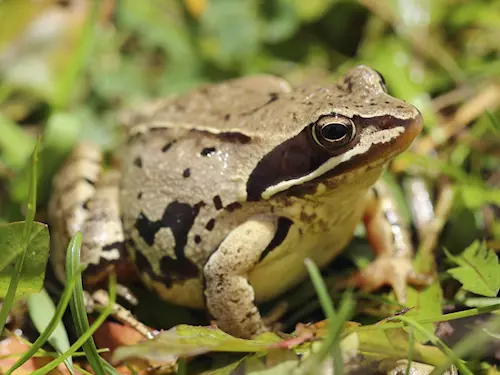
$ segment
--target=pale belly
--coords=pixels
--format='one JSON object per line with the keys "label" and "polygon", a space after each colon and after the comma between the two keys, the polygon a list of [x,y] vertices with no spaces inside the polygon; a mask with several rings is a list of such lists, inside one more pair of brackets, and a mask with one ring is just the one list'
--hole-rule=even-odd
{"label": "pale belly", "polygon": [[320,268],[329,264],[351,241],[355,228],[362,214],[362,207],[355,207],[354,209],[339,216],[336,225],[329,226],[328,230],[319,232],[306,230],[294,225],[290,229],[288,235],[282,245],[275,251],[267,255],[262,262],[257,265],[249,275],[249,280],[254,289],[256,302],[263,302],[275,297],[308,278],[308,273],[304,263],[305,258],[309,258]]}

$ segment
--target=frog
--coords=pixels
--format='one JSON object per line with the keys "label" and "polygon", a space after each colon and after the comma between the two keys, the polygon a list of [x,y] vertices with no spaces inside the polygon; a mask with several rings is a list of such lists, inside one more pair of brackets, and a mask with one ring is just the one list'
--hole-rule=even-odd
{"label": "frog", "polygon": [[236,337],[251,338],[271,328],[257,307],[304,281],[308,275],[304,262],[309,259],[322,269],[331,263],[349,244],[359,223],[363,222],[376,256],[373,262],[350,278],[352,284],[370,292],[388,284],[392,287],[398,300],[405,302],[407,284],[426,285],[428,277],[416,271],[412,264],[413,252],[397,215],[380,193],[380,177],[390,161],[409,147],[423,127],[422,115],[413,105],[389,95],[383,77],[365,64],[348,69],[336,82],[309,82],[293,86],[283,78],[264,73],[205,85],[190,92],[152,101],[130,112],[122,122],[124,140],[116,152],[117,164],[105,169],[103,153],[94,143],[81,143],[75,148],[53,180],[53,191],[49,205],[49,215],[53,237],[52,263],[60,280],[64,279],[64,250],[70,237],[79,230],[83,235],[81,262],[91,268],[107,268],[127,257],[134,264],[143,281],[162,298],[172,303],[192,308],[206,309],[218,327]]}

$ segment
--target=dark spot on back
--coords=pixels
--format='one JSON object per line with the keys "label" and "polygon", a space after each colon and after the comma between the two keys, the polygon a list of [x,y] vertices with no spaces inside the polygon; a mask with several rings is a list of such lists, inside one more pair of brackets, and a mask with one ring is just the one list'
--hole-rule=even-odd
{"label": "dark spot on back", "polygon": [[95,186],[95,182],[92,180],[88,178],[84,178],[84,179],[89,185],[94,186]]}
{"label": "dark spot on back", "polygon": [[348,85],[347,86],[348,91],[352,92],[353,84],[352,79],[353,78],[349,77],[343,82]]}
{"label": "dark spot on back", "polygon": [[203,149],[200,154],[203,156],[208,156],[216,151],[215,147],[207,147]]}
{"label": "dark spot on back", "polygon": [[207,222],[207,223],[205,227],[208,231],[212,231],[214,227],[215,223],[215,219],[213,218],[211,219]]}
{"label": "dark spot on back", "polygon": [[173,234],[175,241],[175,252],[178,258],[184,257],[184,248],[187,241],[187,236],[200,209],[204,204],[202,201],[193,206],[186,203],[182,203],[177,201],[173,201],[166,208],[161,219],[157,221],[150,221],[142,212],[136,221],[135,226],[141,236],[148,245],[152,246],[154,243],[154,238],[157,232],[162,228],[170,228]]}
{"label": "dark spot on back", "polygon": [[[193,129],[192,132],[203,133],[208,137],[206,138],[212,137],[216,138],[225,142],[237,143],[246,144],[252,141],[250,137],[242,133],[234,131],[229,131],[223,132],[216,134],[208,131],[200,130]],[[214,150],[215,152],[215,147]]]}
{"label": "dark spot on back", "polygon": [[143,193],[141,192],[140,191],[137,195],[137,199],[139,199],[139,201],[142,197]]}
{"label": "dark spot on back", "polygon": [[277,229],[273,239],[271,241],[265,250],[261,254],[259,261],[262,261],[270,252],[281,244],[285,239],[293,222],[289,218],[279,217],[278,222]]}
{"label": "dark spot on back", "polygon": [[170,143],[165,144],[161,150],[162,152],[166,152],[171,148],[172,144],[172,142],[168,142]]}
{"label": "dark spot on back", "polygon": [[90,199],[86,200],[86,201],[82,203],[82,207],[86,210],[88,210],[88,207]]}
{"label": "dark spot on back", "polygon": [[242,204],[238,202],[233,202],[228,205],[224,207],[224,209],[230,212],[232,212],[236,210],[236,209],[240,209],[242,206]]}
{"label": "dark spot on back", "polygon": [[[201,207],[205,205],[202,201],[192,206],[186,203],[182,203],[177,201],[172,201],[166,208],[161,219],[157,221],[150,221],[142,212],[136,221],[135,226],[139,234],[149,246],[153,246],[156,233],[162,228],[170,228],[173,234],[175,241],[174,252],[175,250],[176,259],[166,256],[162,258],[160,265],[163,275],[155,275],[148,261],[140,252],[136,252],[139,269],[144,270],[157,279],[161,279],[168,287],[172,282],[198,276],[198,268],[190,260],[185,257],[184,250],[187,240],[187,236]],[[139,265],[141,256],[146,264],[144,268]]]}
{"label": "dark spot on back", "polygon": [[135,165],[140,168],[142,168],[142,159],[140,157],[136,157],[134,160],[133,164],[134,162],[134,166]]}
{"label": "dark spot on back", "polygon": [[[269,92],[269,100],[265,103],[262,105],[252,109],[246,112],[242,112],[241,115],[242,116],[247,116],[252,114],[256,112],[262,108],[268,105],[277,100],[278,100],[279,96],[279,93],[275,92],[271,92],[270,94]],[[293,101],[295,99],[293,96],[289,99]]]}
{"label": "dark spot on back", "polygon": [[141,212],[138,217],[136,221],[135,226],[139,233],[139,234],[148,245],[151,246],[154,244],[154,237],[161,227],[161,222],[157,221],[151,221]]}
{"label": "dark spot on back", "polygon": [[277,100],[279,98],[279,94],[276,92],[272,92],[269,94],[270,98],[268,104],[272,102]]}
{"label": "dark spot on back", "polygon": [[219,195],[215,195],[213,199],[214,205],[217,211],[223,208],[223,205],[221,199]]}
{"label": "dark spot on back", "polygon": [[183,177],[186,178],[190,177],[190,169],[188,168],[184,170],[183,173]]}
{"label": "dark spot on back", "polygon": [[250,142],[251,138],[248,136],[244,134],[236,132],[224,132],[216,135],[217,138],[221,140],[226,142],[235,143],[246,144]]}
{"label": "dark spot on back", "polygon": [[224,115],[224,119],[225,121],[229,121],[231,116],[229,113]]}
{"label": "dark spot on back", "polygon": [[163,275],[159,275],[154,272],[152,267],[147,258],[141,253],[136,250],[135,253],[135,262],[139,271],[148,274],[153,279],[164,283],[167,287],[171,287],[174,282],[180,282],[192,278],[197,278],[199,271],[195,264],[190,261],[186,258],[174,259],[169,256],[164,256],[160,261],[160,268]]}

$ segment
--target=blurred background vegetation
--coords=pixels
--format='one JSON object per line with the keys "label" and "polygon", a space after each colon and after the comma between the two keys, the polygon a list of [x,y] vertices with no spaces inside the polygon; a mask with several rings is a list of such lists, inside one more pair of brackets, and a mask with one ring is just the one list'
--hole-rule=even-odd
{"label": "blurred background vegetation", "polygon": [[[329,76],[358,63],[370,65],[384,75],[391,93],[416,105],[425,116],[425,132],[413,149],[413,155],[428,175],[436,176],[444,174],[466,187],[472,182],[479,192],[466,191],[478,201],[470,202],[475,210],[487,202],[500,202],[498,190],[490,191],[498,182],[500,172],[488,173],[498,162],[498,132],[485,114],[485,109],[495,116],[500,102],[499,74],[500,70],[500,1],[496,0],[387,0],[383,1],[287,0],[143,0],[106,0],[96,1],[74,0],[2,0],[0,4],[0,161],[1,195],[0,220],[4,222],[20,218],[27,191],[24,171],[37,134],[43,133],[43,149],[41,157],[39,205],[47,201],[52,174],[77,140],[91,139],[109,148],[117,141],[119,113],[150,98],[168,95],[188,90],[200,84],[255,73],[267,72],[283,76],[294,82],[323,76],[326,83],[334,78]],[[485,221],[474,213],[472,229],[479,227],[476,221]],[[496,221],[492,232],[498,240],[500,231]],[[441,160],[428,168],[432,157]]]}
{"label": "blurred background vegetation", "polygon": [[[419,176],[427,183],[432,199],[436,198],[443,186],[452,187],[455,199],[445,216],[446,225],[438,243],[454,252],[461,251],[475,239],[485,239],[490,248],[500,251],[500,110],[500,0],[220,0],[0,0],[0,223],[22,220],[28,193],[27,171],[36,136],[42,135],[38,188],[38,220],[46,221],[45,207],[50,191],[50,182],[55,171],[75,143],[83,139],[93,140],[109,150],[120,140],[119,119],[124,110],[137,106],[149,99],[183,92],[201,84],[256,73],[266,72],[285,77],[293,83],[311,79],[332,82],[337,74],[356,64],[367,64],[383,74],[392,95],[407,100],[419,108],[425,119],[424,131],[408,152],[397,158],[390,168],[395,174]],[[440,307],[443,300],[439,297],[434,306]]]}

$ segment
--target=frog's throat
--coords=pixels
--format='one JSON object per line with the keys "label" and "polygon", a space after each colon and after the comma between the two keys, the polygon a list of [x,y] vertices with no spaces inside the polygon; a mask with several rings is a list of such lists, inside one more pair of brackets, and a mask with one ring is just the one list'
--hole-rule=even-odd
{"label": "frog's throat", "polygon": [[389,129],[377,130],[376,126],[370,126],[365,129],[361,135],[360,139],[356,146],[342,154],[330,158],[311,173],[301,177],[284,181],[269,187],[262,192],[262,198],[267,199],[278,193],[289,189],[294,186],[303,184],[316,178],[349,161],[356,156],[366,154],[372,146],[379,144],[387,143],[399,137],[406,130],[404,126],[399,126]]}

